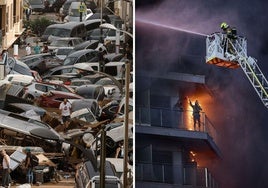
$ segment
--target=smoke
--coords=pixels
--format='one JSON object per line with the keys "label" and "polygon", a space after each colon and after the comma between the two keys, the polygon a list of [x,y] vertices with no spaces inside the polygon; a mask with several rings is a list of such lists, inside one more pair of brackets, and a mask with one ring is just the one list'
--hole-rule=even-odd
{"label": "smoke", "polygon": [[[266,132],[267,110],[263,105],[241,69],[231,70],[205,64],[204,56],[205,38],[197,35],[189,34],[170,28],[160,27],[160,25],[171,27],[175,27],[179,30],[186,30],[203,34],[209,34],[220,30],[219,24],[224,21],[237,28],[238,33],[248,38],[248,54],[258,59],[258,64],[265,74],[268,70],[267,55],[268,28],[266,26],[268,17],[266,9],[267,5],[267,1],[233,1],[229,0],[223,1],[202,1],[184,0],[177,1],[167,0],[165,1],[158,1],[154,4],[150,1],[150,6],[144,2],[136,10],[136,73],[143,72],[148,72],[163,73],[169,71],[200,74],[206,75],[206,82],[209,89],[213,92],[215,97],[213,114],[208,114],[208,116],[213,122],[217,129],[221,139],[218,145],[223,154],[223,159],[216,168],[213,167],[214,172],[221,183],[223,188],[235,188],[239,187],[248,188],[255,187],[259,188],[268,187],[268,182],[266,175],[268,172],[268,166],[265,162],[268,156],[267,145],[268,138]],[[136,89],[138,88],[142,81],[137,83]]]}

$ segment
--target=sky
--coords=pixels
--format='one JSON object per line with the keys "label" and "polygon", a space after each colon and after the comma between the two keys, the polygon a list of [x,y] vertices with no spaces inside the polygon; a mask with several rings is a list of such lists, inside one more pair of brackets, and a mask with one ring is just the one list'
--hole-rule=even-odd
{"label": "sky", "polygon": [[[223,1],[211,0],[202,1],[198,0],[146,0],[142,1],[136,1],[136,9],[135,13],[136,19],[136,72],[149,68],[153,71],[157,69],[161,71],[168,65],[160,62],[165,61],[171,63],[175,63],[179,60],[176,49],[179,42],[183,43],[185,48],[190,45],[191,41],[181,41],[175,31],[188,31],[189,34],[194,35],[199,38],[212,33],[220,31],[220,23],[224,21],[231,26],[236,27],[238,34],[246,37],[248,41],[248,55],[255,57],[259,66],[264,74],[268,76],[268,1],[260,0],[256,1],[242,0],[227,0]],[[222,188],[261,188],[268,187],[268,163],[266,162],[268,157],[268,109],[264,107],[253,88],[242,71],[238,69],[230,71],[217,68],[206,68],[209,66],[205,65],[200,67],[205,74],[211,73],[208,81],[212,87],[218,88],[217,99],[217,105],[214,110],[222,116],[213,120],[222,136],[219,145],[223,155],[223,159],[215,169],[215,173],[220,180]],[[148,27],[153,30],[151,37],[147,39],[148,35]],[[153,53],[157,50],[161,51],[162,55]],[[197,50],[196,54],[201,54],[205,52]],[[136,85],[137,91],[140,86]],[[196,49],[192,49],[194,54]],[[164,24],[167,28],[162,27]]]}

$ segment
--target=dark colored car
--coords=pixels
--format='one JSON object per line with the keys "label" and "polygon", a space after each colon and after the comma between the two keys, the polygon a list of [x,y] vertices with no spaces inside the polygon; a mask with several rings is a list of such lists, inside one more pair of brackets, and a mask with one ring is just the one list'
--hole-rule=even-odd
{"label": "dark colored car", "polygon": [[90,49],[86,49],[84,50],[80,50],[72,53],[68,55],[65,59],[63,63],[63,65],[72,65],[77,63],[88,62],[98,62],[98,51]]}
{"label": "dark colored car", "polygon": [[67,16],[68,14],[69,8],[72,2],[76,2],[78,0],[66,0],[62,6],[63,11],[62,14],[63,12],[63,17]]}
{"label": "dark colored car", "polygon": [[77,45],[73,48],[73,52],[76,51],[77,51],[85,49],[93,49],[93,50],[97,48],[98,47],[99,41],[97,40],[92,40],[90,41],[86,41],[81,43]]}
{"label": "dark colored car", "polygon": [[36,71],[40,74],[41,74],[50,69],[58,66],[62,65],[62,60],[59,59],[54,55],[50,53],[41,53],[43,54],[39,54],[27,56],[20,58],[20,61],[24,62],[29,68]]}
{"label": "dark colored car", "polygon": [[84,85],[91,84],[93,83],[89,80],[87,79],[83,79],[79,78],[77,79],[72,79],[70,85],[69,86],[73,89],[77,88],[78,87]]}
{"label": "dark colored car", "polygon": [[24,62],[14,59],[16,58],[10,57],[8,59],[9,71],[6,73],[11,74],[20,74],[32,76],[31,70],[28,65],[27,66]]}
{"label": "dark colored car", "polygon": [[[70,6],[72,2],[77,2],[77,0],[67,0],[63,3],[62,7],[63,11],[62,10],[63,16],[63,17],[67,16],[69,11]],[[91,9],[94,13],[94,9],[97,7],[95,2],[90,0],[91,1],[83,1],[86,5],[88,9]]]}
{"label": "dark colored car", "polygon": [[99,101],[102,101],[104,99],[105,95],[105,91],[103,86],[90,84],[91,85],[84,85],[80,86],[75,89],[76,93],[77,94],[87,99],[95,99]]}
{"label": "dark colored car", "polygon": [[80,96],[75,94],[66,92],[58,91],[51,91],[41,96],[40,97],[37,101],[37,104],[39,104],[39,106],[44,107],[54,108],[58,108],[60,104],[65,98],[70,99],[82,99],[84,98]]}
{"label": "dark colored car", "polygon": [[29,111],[30,110],[32,110],[36,113],[41,116],[45,115],[46,111],[46,110],[40,107],[35,106],[30,104],[24,103],[9,103],[9,104],[5,106],[4,110],[5,110],[15,113],[20,113],[18,114]]}
{"label": "dark colored car", "polygon": [[110,23],[116,27],[117,28],[122,28],[122,26],[124,23],[124,21],[119,17],[121,16],[112,15],[114,14],[110,14],[106,16],[110,17],[109,18],[109,23]]}
{"label": "dark colored car", "polygon": [[[95,162],[87,161],[78,166],[75,177],[76,186],[80,188],[96,187],[100,187],[100,173],[98,170],[94,169],[94,167],[92,164]],[[119,179],[116,175],[116,171],[114,166],[111,162],[107,161],[105,163],[105,187],[110,188],[120,188],[122,187]]]}
{"label": "dark colored car", "polygon": [[102,74],[97,73],[95,74],[87,75],[82,77],[82,79],[87,79],[91,81],[93,83],[95,83],[99,80],[105,77],[106,77],[106,76]]}
{"label": "dark colored car", "polygon": [[32,11],[36,12],[40,12],[43,13],[45,8],[45,6],[43,0],[29,0],[29,3],[32,9]]}
{"label": "dark colored car", "polygon": [[45,0],[44,3],[45,7],[45,11],[48,12],[59,12],[59,10],[65,2],[67,0]]}
{"label": "dark colored car", "polygon": [[98,101],[94,99],[73,99],[75,100],[71,100],[72,107],[72,111],[76,111],[84,108],[90,108],[91,112],[97,117],[100,116],[101,110],[99,106]]}
{"label": "dark colored car", "polygon": [[43,79],[49,79],[51,76],[56,75],[60,75],[66,73],[71,73],[73,69],[73,65],[70,65],[66,66],[59,66],[51,69],[45,72],[42,76]]}
{"label": "dark colored car", "polygon": [[109,30],[110,29],[102,29],[102,33],[101,35],[101,30],[100,28],[96,28],[96,29],[91,30],[87,32],[87,34],[86,39],[89,40],[100,40],[101,36],[103,40],[107,37]]}
{"label": "dark colored car", "polygon": [[65,38],[58,38],[52,41],[51,42],[48,47],[49,50],[54,50],[60,47],[73,47],[83,42],[84,41],[80,38],[76,37],[67,37]]}
{"label": "dark colored car", "polygon": [[[84,24],[87,31],[88,31],[99,28],[100,24],[101,26],[101,19],[92,19],[84,21]],[[102,23],[106,23],[106,22],[103,18],[103,22]]]}
{"label": "dark colored car", "polygon": [[41,37],[41,41],[46,41],[51,42],[49,41],[48,40],[49,36],[53,36],[49,38],[66,37],[77,37],[82,38],[82,39],[86,37],[86,31],[85,26],[83,23],[77,22],[67,22],[69,23],[55,24],[49,25],[45,30],[42,36]]}
{"label": "dark colored car", "polygon": [[107,63],[108,62],[118,62],[122,60],[124,56],[124,54],[118,53],[112,53],[104,55],[104,57]]}
{"label": "dark colored car", "polygon": [[104,106],[102,108],[102,112],[101,116],[98,120],[100,121],[109,119],[112,120],[116,117],[116,113],[119,107],[119,102],[115,100],[113,100],[109,102]]}
{"label": "dark colored car", "polygon": [[[53,75],[66,75],[79,76],[79,71],[81,70],[81,66],[80,66],[81,64],[74,64],[76,65],[59,66],[51,69],[42,75],[43,79],[49,79],[53,77]],[[88,69],[88,74],[91,74],[92,69]],[[87,70],[83,69],[84,72]],[[83,64],[85,63],[81,63]]]}

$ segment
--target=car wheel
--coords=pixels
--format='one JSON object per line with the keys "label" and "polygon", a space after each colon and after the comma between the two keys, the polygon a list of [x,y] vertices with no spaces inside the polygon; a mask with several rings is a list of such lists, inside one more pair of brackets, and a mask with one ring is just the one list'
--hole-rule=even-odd
{"label": "car wheel", "polygon": [[27,95],[26,99],[29,101],[33,101],[34,99],[35,98],[31,95]]}
{"label": "car wheel", "polygon": [[108,137],[106,137],[106,146],[110,148],[115,148],[116,146],[116,144],[112,138]]}

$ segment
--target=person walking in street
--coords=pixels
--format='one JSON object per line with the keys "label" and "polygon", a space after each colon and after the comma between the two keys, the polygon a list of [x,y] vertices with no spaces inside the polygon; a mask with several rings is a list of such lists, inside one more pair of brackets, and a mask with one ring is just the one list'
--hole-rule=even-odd
{"label": "person walking in street", "polygon": [[31,48],[30,43],[28,43],[25,49],[26,51],[26,55],[28,55],[26,56],[31,55]]}
{"label": "person walking in street", "polygon": [[193,114],[194,126],[194,130],[196,130],[196,124],[198,121],[199,131],[200,131],[201,124],[200,117],[200,113],[202,110],[201,106],[199,104],[198,100],[195,101],[195,104],[192,104],[192,103],[189,98],[189,103],[193,110]]}
{"label": "person walking in street", "polygon": [[2,165],[3,170],[2,177],[2,186],[6,188],[6,187],[10,187],[11,180],[10,173],[10,158],[7,154],[5,150],[2,150],[1,152],[2,158],[3,156]]}
{"label": "person walking in street", "polygon": [[65,98],[63,102],[60,104],[59,109],[61,110],[61,114],[63,125],[64,123],[64,128],[66,129],[69,124],[71,112],[72,110],[71,104],[68,102],[66,98]]}
{"label": "person walking in street", "polygon": [[32,10],[30,6],[28,6],[25,11],[26,16],[26,20],[29,21],[30,20],[30,16],[32,12]]}
{"label": "person walking in street", "polygon": [[26,174],[27,180],[27,182],[32,185],[33,183],[33,171],[32,156],[31,152],[28,148],[26,151],[27,152],[26,155],[25,166],[27,170],[27,176]]}
{"label": "person walking in street", "polygon": [[33,49],[35,53],[36,54],[40,54],[41,48],[38,43],[38,42],[37,40],[36,44]]}

